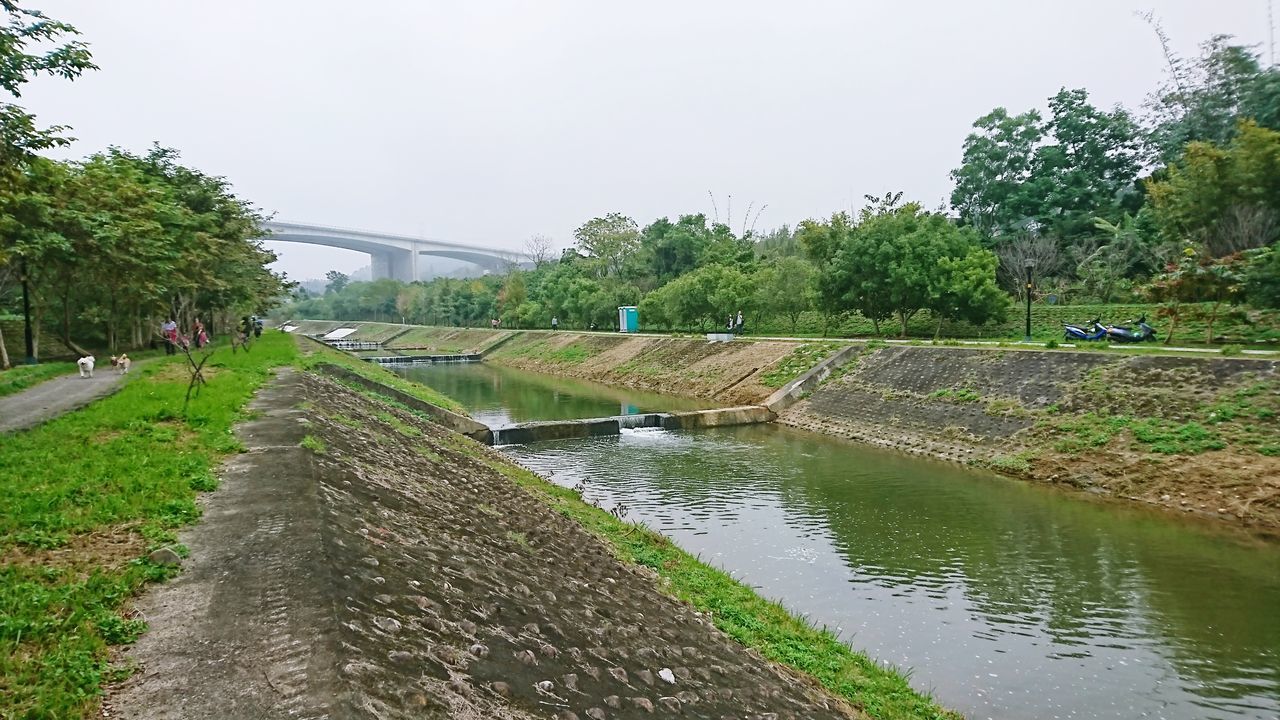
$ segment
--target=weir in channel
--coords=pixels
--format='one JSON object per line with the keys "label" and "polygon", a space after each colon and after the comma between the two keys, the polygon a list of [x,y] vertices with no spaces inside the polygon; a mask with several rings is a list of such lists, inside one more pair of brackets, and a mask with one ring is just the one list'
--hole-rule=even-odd
{"label": "weir in channel", "polygon": [[404,366],[397,371],[457,399],[478,420],[494,428],[537,421],[610,417],[625,425],[615,434],[504,446],[504,451],[561,486],[584,485],[586,498],[610,509],[625,504],[628,520],[641,521],[818,625],[825,625],[874,658],[911,672],[912,684],[972,718],[1275,718],[1280,705],[1280,544],[1228,529],[1043,488],[950,464],[923,460],[768,424],[675,431],[649,425],[648,416],[707,409],[712,403],[648,394],[481,364]]}

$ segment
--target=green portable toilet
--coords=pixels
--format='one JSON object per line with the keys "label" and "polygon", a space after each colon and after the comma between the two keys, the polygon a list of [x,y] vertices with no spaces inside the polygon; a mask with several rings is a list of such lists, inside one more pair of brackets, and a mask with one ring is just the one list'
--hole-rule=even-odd
{"label": "green portable toilet", "polygon": [[638,332],[638,308],[635,306],[620,306],[618,309],[618,326],[620,332],[629,333],[633,333]]}

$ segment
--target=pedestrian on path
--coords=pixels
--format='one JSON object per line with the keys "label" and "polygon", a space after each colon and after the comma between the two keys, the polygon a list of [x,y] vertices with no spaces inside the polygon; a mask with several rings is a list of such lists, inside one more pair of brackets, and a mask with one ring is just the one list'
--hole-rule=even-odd
{"label": "pedestrian on path", "polygon": [[551,328],[553,331],[558,330],[558,318],[553,316],[551,320]]}
{"label": "pedestrian on path", "polygon": [[735,333],[740,334],[742,333],[744,318],[741,310],[739,310],[737,314],[735,325]]}
{"label": "pedestrian on path", "polygon": [[166,355],[174,355],[176,352],[176,348],[178,340],[178,327],[176,321],[170,316],[161,326],[161,330],[165,340],[165,347]]}

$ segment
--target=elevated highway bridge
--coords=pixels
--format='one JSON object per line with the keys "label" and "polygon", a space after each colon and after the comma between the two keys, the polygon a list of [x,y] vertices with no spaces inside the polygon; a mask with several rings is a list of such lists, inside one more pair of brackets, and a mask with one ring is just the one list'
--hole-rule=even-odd
{"label": "elevated highway bridge", "polygon": [[270,221],[262,224],[270,233],[264,240],[300,243],[341,248],[370,254],[373,279],[389,278],[409,282],[419,278],[418,259],[421,255],[434,256],[469,262],[491,271],[503,271],[512,266],[524,264],[525,259],[520,253],[508,250],[386,233],[291,222]]}

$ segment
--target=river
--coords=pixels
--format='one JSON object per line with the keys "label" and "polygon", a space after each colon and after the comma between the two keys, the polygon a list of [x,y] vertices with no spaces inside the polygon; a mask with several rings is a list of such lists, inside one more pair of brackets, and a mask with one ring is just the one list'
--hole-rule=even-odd
{"label": "river", "polygon": [[[637,429],[612,437],[508,446],[506,452],[561,485],[586,484],[586,497],[664,532],[678,544],[814,621],[834,629],[859,650],[911,673],[912,685],[972,718],[1275,718],[1280,716],[1280,547],[1225,528],[1078,496],[948,464],[924,460],[772,425],[685,432]],[[412,368],[403,374],[455,397],[481,421],[497,426],[508,422],[694,408],[703,404],[478,364]]]}

